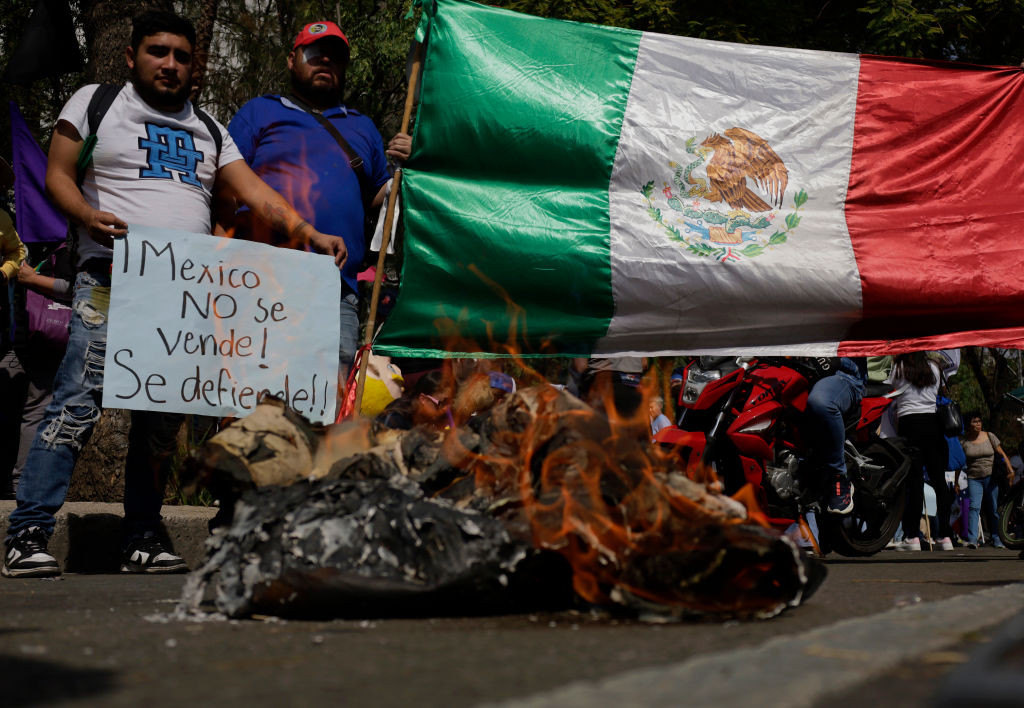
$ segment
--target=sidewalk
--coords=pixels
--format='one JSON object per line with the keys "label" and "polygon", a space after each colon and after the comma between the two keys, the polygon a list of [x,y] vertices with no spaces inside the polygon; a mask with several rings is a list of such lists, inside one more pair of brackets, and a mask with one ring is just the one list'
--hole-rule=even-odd
{"label": "sidewalk", "polygon": [[[65,572],[85,573],[118,571],[120,563],[120,527],[123,516],[122,504],[81,502],[65,503],[57,516],[57,522],[48,550],[57,558]],[[205,559],[204,542],[208,535],[207,521],[216,513],[216,507],[203,507],[166,505],[161,509],[164,525],[176,553],[185,559],[190,568],[197,568]],[[5,534],[9,516],[15,507],[15,501],[0,501],[0,527]]]}

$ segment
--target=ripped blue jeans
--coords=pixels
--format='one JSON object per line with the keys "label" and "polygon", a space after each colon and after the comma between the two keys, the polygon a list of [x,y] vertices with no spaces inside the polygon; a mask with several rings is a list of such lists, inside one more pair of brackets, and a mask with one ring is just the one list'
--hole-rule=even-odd
{"label": "ripped blue jeans", "polygon": [[[26,460],[17,492],[17,508],[11,513],[7,539],[32,526],[41,527],[48,535],[52,534],[56,513],[64,503],[74,466],[101,413],[110,278],[109,273],[79,272],[75,283],[69,343],[55,378],[53,396],[40,424]],[[167,468],[183,416],[136,411],[132,415],[125,483],[125,536],[130,539],[158,529]]]}

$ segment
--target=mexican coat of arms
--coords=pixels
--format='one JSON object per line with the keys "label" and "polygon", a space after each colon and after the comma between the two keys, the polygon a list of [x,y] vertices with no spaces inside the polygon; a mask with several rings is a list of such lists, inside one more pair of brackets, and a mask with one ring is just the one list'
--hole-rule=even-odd
{"label": "mexican coat of arms", "polygon": [[648,215],[666,231],[671,240],[678,242],[693,254],[725,262],[738,261],[760,255],[769,249],[784,244],[801,221],[800,210],[808,200],[808,194],[801,189],[792,195],[792,211],[782,215],[789,179],[789,171],[781,158],[763,138],[745,128],[733,127],[721,133],[713,133],[705,137],[692,136],[685,143],[686,160],[668,162],[671,177],[663,182],[659,197],[654,179],[641,186],[640,191],[645,201]]}

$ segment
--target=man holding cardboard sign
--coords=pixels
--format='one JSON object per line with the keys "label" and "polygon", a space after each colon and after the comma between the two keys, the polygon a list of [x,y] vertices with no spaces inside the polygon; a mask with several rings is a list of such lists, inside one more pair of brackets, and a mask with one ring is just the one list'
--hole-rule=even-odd
{"label": "man holding cardboard sign", "polygon": [[[283,197],[263,182],[247,166],[225,129],[188,102],[195,31],[190,22],[168,12],[145,12],[136,18],[126,56],[132,80],[123,87],[86,86],[75,94],[61,112],[50,147],[46,185],[54,201],[77,226],[79,248],[70,342],[56,379],[54,395],[28,457],[17,494],[17,507],[10,517],[2,575],[10,577],[35,577],[61,574],[59,565],[46,549],[56,513],[64,501],[74,464],[99,417],[104,374],[113,238],[129,237],[127,223],[156,225],[197,233],[210,233],[210,203],[215,181],[223,183],[256,213],[281,230],[333,257],[339,268],[345,263],[345,248],[342,239],[319,232],[299,216]],[[142,411],[134,412],[126,466],[125,503],[125,542],[122,572],[179,572],[187,569],[183,560],[164,547],[157,536],[167,465],[181,416]],[[92,99],[103,92],[106,106]]]}

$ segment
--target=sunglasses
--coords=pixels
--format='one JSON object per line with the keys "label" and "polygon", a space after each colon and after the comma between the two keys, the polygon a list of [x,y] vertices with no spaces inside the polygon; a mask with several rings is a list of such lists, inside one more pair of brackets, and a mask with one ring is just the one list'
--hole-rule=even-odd
{"label": "sunglasses", "polygon": [[347,61],[348,55],[347,48],[333,44],[327,45],[322,42],[317,42],[303,46],[301,50],[303,58],[306,63],[310,63],[320,57],[325,57],[337,64],[343,64]]}

